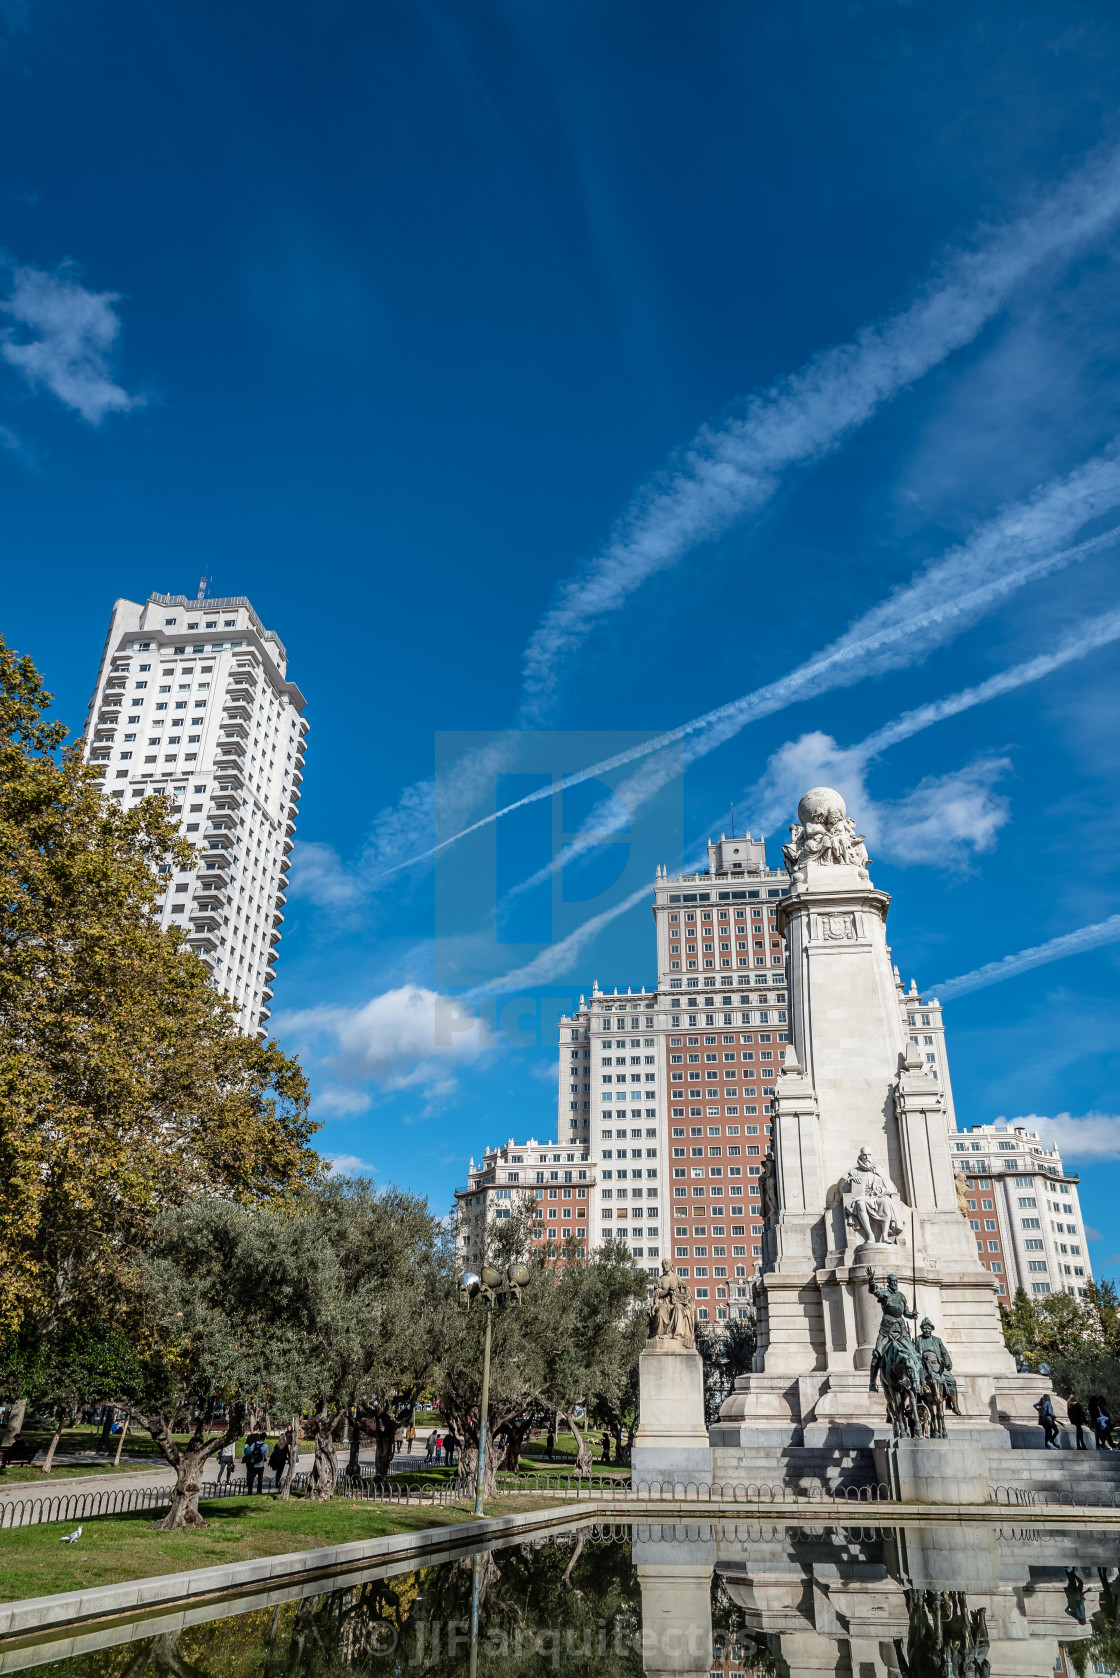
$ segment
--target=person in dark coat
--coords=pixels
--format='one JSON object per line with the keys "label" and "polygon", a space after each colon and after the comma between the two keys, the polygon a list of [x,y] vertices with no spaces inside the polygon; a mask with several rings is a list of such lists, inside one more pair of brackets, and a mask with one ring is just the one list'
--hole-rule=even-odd
{"label": "person in dark coat", "polygon": [[263,1494],[263,1476],[269,1453],[264,1436],[259,1433],[252,1433],[247,1436],[243,1452],[243,1458],[246,1474],[248,1492],[252,1494],[255,1488],[258,1493]]}
{"label": "person in dark coat", "polygon": [[275,1475],[275,1490],[279,1492],[290,1454],[289,1441],[289,1435],[286,1431],[280,1435],[269,1457],[269,1466]]}
{"label": "person in dark coat", "polygon": [[1076,1446],[1077,1450],[1087,1450],[1083,1432],[1084,1428],[1089,1425],[1089,1420],[1075,1393],[1070,1395],[1067,1401],[1067,1411],[1069,1422],[1075,1428]]}

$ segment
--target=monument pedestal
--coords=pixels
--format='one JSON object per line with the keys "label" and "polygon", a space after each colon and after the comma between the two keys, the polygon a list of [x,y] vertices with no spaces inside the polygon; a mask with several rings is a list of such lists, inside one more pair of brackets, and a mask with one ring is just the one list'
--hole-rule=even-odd
{"label": "monument pedestal", "polygon": [[635,1485],[642,1481],[669,1483],[710,1483],[712,1458],[705,1421],[702,1359],[697,1351],[670,1343],[649,1347],[640,1354],[640,1420],[631,1453],[632,1478]]}
{"label": "monument pedestal", "polygon": [[708,1678],[713,1652],[711,1585],[716,1549],[713,1526],[635,1526],[632,1538],[632,1555],[642,1595],[642,1641],[643,1669],[649,1678]]}
{"label": "monument pedestal", "polygon": [[904,1437],[874,1444],[874,1455],[879,1482],[888,1486],[891,1500],[910,1503],[951,1504],[986,1503],[990,1495],[986,1452],[979,1442],[971,1439],[918,1439]]}

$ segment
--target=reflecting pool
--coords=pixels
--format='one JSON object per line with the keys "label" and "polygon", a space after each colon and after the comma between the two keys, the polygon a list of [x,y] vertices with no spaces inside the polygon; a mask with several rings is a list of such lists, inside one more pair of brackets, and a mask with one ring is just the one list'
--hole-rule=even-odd
{"label": "reflecting pool", "polygon": [[469,1552],[449,1534],[447,1550],[431,1561],[365,1566],[322,1579],[79,1630],[51,1641],[0,1644],[0,1673],[32,1670],[57,1678],[319,1678],[351,1671],[384,1678],[601,1673],[669,1678],[762,1674],[798,1678],[1027,1678],[1120,1671],[1120,1527],[1059,1530],[1026,1524],[915,1522],[898,1525],[789,1525],[763,1520],[599,1524],[585,1518],[567,1527]]}

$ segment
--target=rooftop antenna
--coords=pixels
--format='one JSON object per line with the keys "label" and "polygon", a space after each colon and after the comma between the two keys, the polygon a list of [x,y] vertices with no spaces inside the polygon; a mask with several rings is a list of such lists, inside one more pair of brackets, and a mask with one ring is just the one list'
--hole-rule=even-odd
{"label": "rooftop antenna", "polygon": [[731,806],[731,837],[735,838],[734,827],[734,805],[732,801]]}
{"label": "rooftop antenna", "polygon": [[205,597],[208,579],[205,574],[200,578],[198,590],[198,600],[201,602]]}

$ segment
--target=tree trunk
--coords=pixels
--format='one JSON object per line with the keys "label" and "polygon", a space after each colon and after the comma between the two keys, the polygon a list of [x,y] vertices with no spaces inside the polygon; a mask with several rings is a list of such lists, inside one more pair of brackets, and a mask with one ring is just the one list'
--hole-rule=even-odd
{"label": "tree trunk", "polygon": [[2,1438],[0,1438],[0,1450],[7,1450],[14,1446],[19,1438],[23,1426],[27,1405],[27,1398],[16,1398],[10,1407]]}
{"label": "tree trunk", "polygon": [[206,1464],[220,1449],[235,1442],[241,1431],[245,1413],[244,1405],[232,1404],[229,1410],[225,1434],[206,1437],[205,1420],[200,1417],[189,1444],[182,1448],[175,1443],[171,1423],[166,1415],[146,1416],[130,1405],[126,1405],[126,1414],[148,1432],[163,1457],[175,1469],[176,1479],[169,1510],[164,1519],[156,1523],[156,1529],[167,1531],[200,1527],[206,1524],[198,1509],[198,1499]]}
{"label": "tree trunk", "polygon": [[[461,1452],[461,1478],[473,1486],[477,1484],[478,1437],[472,1440],[464,1440]],[[493,1439],[488,1436],[483,1492],[484,1499],[496,1496],[497,1486],[497,1475],[496,1454],[493,1448]]]}
{"label": "tree trunk", "polygon": [[49,1475],[52,1470],[54,1455],[65,1424],[66,1411],[64,1406],[60,1406],[56,1426],[52,1435],[41,1470],[42,1475]]}
{"label": "tree trunk", "polygon": [[341,1419],[341,1413],[333,1416],[322,1408],[311,1418],[315,1445],[315,1458],[308,1487],[308,1497],[318,1501],[328,1501],[333,1498],[338,1476],[338,1467],[334,1436],[335,1431]]}
{"label": "tree trunk", "polygon": [[116,1452],[114,1458],[113,1467],[118,1469],[120,1461],[124,1442],[129,1426],[130,1418],[126,1415],[123,1419],[120,1433],[118,1437]]}
{"label": "tree trunk", "polygon": [[531,1432],[531,1422],[520,1426],[510,1423],[501,1429],[502,1456],[500,1462],[496,1462],[496,1466],[516,1473],[520,1465],[520,1460],[526,1440]]}
{"label": "tree trunk", "polygon": [[575,1467],[576,1474],[582,1476],[591,1474],[593,1467],[593,1456],[587,1441],[581,1432],[572,1414],[568,1413],[566,1419],[577,1443],[577,1455]]}
{"label": "tree trunk", "polygon": [[200,1448],[175,1449],[178,1460],[173,1464],[176,1471],[176,1481],[169,1510],[165,1518],[155,1524],[157,1530],[171,1531],[186,1528],[198,1528],[206,1524],[198,1509],[198,1498],[205,1466],[213,1452],[204,1445]]}
{"label": "tree trunk", "polygon": [[582,1554],[585,1542],[586,1529],[581,1527],[578,1532],[576,1542],[571,1556],[562,1576],[562,1581],[565,1586],[571,1586],[571,1575],[575,1566]]}
{"label": "tree trunk", "polygon": [[108,1452],[111,1440],[112,1426],[115,1416],[115,1407],[106,1405],[104,1408],[105,1412],[103,1419],[101,1436],[99,1442],[99,1449],[104,1452]]}
{"label": "tree trunk", "polygon": [[290,1450],[282,1481],[280,1496],[282,1500],[290,1500],[292,1478],[298,1469],[302,1433],[300,1416],[292,1415],[290,1427]]}
{"label": "tree trunk", "polygon": [[396,1415],[390,1415],[385,1412],[377,1412],[370,1420],[374,1434],[375,1464],[375,1475],[380,1479],[387,1479],[390,1473],[394,1452],[394,1445],[398,1422]]}

